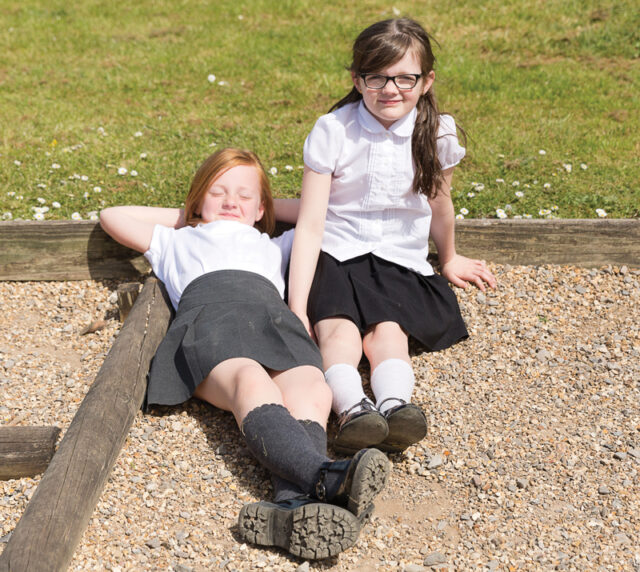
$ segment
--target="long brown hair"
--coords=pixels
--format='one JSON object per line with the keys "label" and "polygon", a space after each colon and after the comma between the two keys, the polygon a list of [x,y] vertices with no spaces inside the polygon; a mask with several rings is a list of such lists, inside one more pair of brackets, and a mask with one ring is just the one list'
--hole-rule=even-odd
{"label": "long brown hair", "polygon": [[[414,50],[420,63],[422,76],[426,77],[434,68],[435,59],[431,46],[430,36],[418,22],[407,18],[382,20],[370,26],[360,33],[353,45],[353,59],[349,69],[356,74],[377,72],[397,62],[410,50]],[[412,136],[412,154],[415,171],[412,187],[413,191],[434,198],[443,179],[441,166],[437,152],[437,143],[440,114],[432,85],[428,91],[419,98],[416,108],[417,112],[416,120]],[[362,95],[354,86],[350,92],[333,106],[330,111],[362,99]]]}
{"label": "long brown hair", "polygon": [[242,165],[255,167],[259,176],[261,191],[261,201],[264,211],[262,218],[253,225],[262,232],[272,234],[275,228],[275,215],[272,194],[269,181],[263,166],[256,154],[250,151],[236,148],[224,148],[209,156],[198,169],[193,179],[189,192],[185,201],[184,215],[186,224],[190,226],[195,226],[202,221],[200,217],[199,208],[205,194],[215,179],[231,168]]}

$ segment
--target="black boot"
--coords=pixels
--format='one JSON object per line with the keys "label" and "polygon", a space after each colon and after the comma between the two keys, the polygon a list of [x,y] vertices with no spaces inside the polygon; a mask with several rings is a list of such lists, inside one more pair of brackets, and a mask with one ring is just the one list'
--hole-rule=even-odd
{"label": "black boot", "polygon": [[317,501],[307,497],[272,503],[263,501],[244,505],[240,512],[238,523],[240,534],[245,541],[264,546],[280,546],[292,554],[307,559],[319,559],[333,556],[349,548],[355,544],[360,533],[361,521],[350,511],[342,507]]}
{"label": "black boot", "polygon": [[350,460],[330,461],[323,463],[320,469],[320,475],[315,488],[315,496],[320,500],[345,506],[358,517],[369,511],[373,500],[385,486],[391,469],[391,465],[384,453],[376,449],[362,449]]}

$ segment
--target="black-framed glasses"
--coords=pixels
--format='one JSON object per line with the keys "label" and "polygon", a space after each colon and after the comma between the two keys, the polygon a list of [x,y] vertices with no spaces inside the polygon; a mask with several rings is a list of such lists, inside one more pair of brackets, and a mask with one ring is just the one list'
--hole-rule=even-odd
{"label": "black-framed glasses", "polygon": [[369,73],[362,73],[358,75],[363,79],[366,88],[379,90],[384,88],[390,80],[392,81],[399,90],[410,90],[415,87],[422,74],[404,74],[393,76],[386,76],[381,74]]}

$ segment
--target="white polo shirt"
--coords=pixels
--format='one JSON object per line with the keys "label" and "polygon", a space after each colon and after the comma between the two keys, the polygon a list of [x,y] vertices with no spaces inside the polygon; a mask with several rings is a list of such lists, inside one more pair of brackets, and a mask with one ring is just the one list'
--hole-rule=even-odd
{"label": "white polo shirt", "polygon": [[206,273],[218,270],[244,270],[257,273],[271,281],[283,298],[285,286],[284,276],[289,259],[293,240],[293,229],[273,239],[251,226],[236,221],[222,220],[195,226],[176,229],[157,224],[154,228],[150,248],[145,254],[158,278],[164,283],[173,305],[177,309],[180,298],[187,285],[196,278]]}
{"label": "white polo shirt", "polygon": [[[431,209],[426,196],[412,192],[414,169],[411,153],[411,141],[416,115],[415,107],[409,114],[398,120],[387,130],[374,118],[361,101],[347,105],[319,118],[304,144],[304,163],[315,172],[332,175],[331,189],[321,249],[342,262],[366,253],[372,253],[384,259],[404,266],[424,275],[433,275],[433,269],[427,261]],[[459,145],[453,117],[441,114],[437,146],[438,156],[443,170],[456,166],[465,155],[465,149]]]}

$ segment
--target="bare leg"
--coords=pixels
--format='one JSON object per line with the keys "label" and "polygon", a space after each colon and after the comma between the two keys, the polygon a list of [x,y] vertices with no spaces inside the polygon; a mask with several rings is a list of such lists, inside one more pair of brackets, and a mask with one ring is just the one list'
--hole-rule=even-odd
{"label": "bare leg", "polygon": [[293,369],[271,373],[272,379],[281,392],[284,404],[294,418],[301,420],[309,420],[317,422],[321,427],[325,428],[330,410],[332,396],[331,391],[324,378],[322,371],[312,366],[300,366]]}
{"label": "bare leg", "polygon": [[219,408],[233,413],[239,426],[249,412],[263,404],[284,404],[282,394],[279,388],[268,373],[259,363],[247,358],[233,358],[218,364],[198,386],[193,394],[198,398],[206,401]]}
{"label": "bare leg", "polygon": [[365,354],[370,364],[372,372],[383,361],[390,359],[401,359],[411,365],[408,346],[408,336],[396,322],[381,322],[370,328],[365,334],[363,341],[363,346]]}

